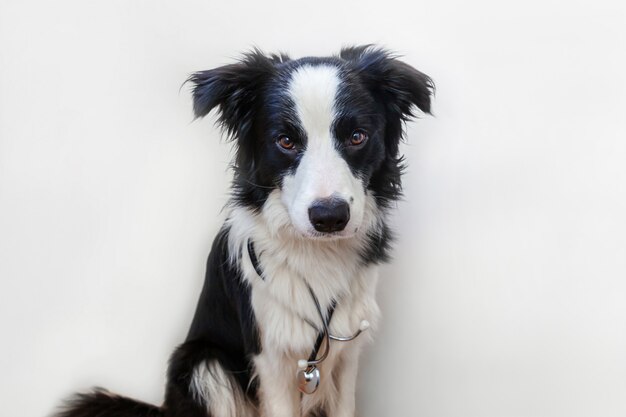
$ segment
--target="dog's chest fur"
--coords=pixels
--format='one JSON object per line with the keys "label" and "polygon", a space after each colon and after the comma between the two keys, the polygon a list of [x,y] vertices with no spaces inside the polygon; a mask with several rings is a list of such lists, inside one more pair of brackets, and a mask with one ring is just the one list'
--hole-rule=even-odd
{"label": "dog's chest fur", "polygon": [[[337,304],[330,324],[331,334],[348,335],[354,333],[359,327],[361,320],[367,320],[372,324],[376,323],[379,312],[374,296],[377,279],[377,266],[363,262],[358,240],[343,240],[328,242],[297,238],[290,232],[281,231],[275,216],[281,216],[273,208],[271,196],[262,214],[256,214],[244,209],[235,209],[229,219],[229,244],[231,252],[237,254],[242,277],[251,288],[251,303],[259,330],[262,349],[295,357],[294,363],[310,354],[322,323],[308,288],[309,285],[319,300],[322,312],[326,315],[332,302]],[[258,274],[248,253],[247,244],[249,240],[253,241],[262,276]],[[342,348],[341,343],[333,343],[333,350],[336,354]],[[313,328],[307,321],[315,323],[318,329]]]}
{"label": "dog's chest fur", "polygon": [[[252,285],[251,302],[259,328],[262,347],[267,350],[275,350],[300,359],[308,357],[322,324],[318,311],[307,287],[307,282],[319,299],[322,313],[326,316],[333,299],[336,305],[329,327],[332,334],[343,336],[353,334],[359,327],[361,320],[374,321],[378,313],[373,294],[377,276],[376,267],[358,267],[351,270],[346,268],[345,262],[337,262],[336,255],[310,247],[295,247],[290,250],[282,249],[282,255],[273,252],[278,249],[259,245],[259,249],[264,254],[259,257],[265,279],[260,279],[256,273],[244,274]],[[333,343],[333,351],[337,352],[343,347],[341,343]],[[284,255],[292,255],[292,259],[283,259]],[[317,328],[313,328],[310,322],[314,323]],[[246,258],[246,264],[250,265],[250,261]]]}

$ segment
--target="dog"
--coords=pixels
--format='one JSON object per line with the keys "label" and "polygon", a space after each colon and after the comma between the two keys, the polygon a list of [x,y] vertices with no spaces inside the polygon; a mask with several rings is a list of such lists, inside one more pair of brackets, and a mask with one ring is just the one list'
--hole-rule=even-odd
{"label": "dog", "polygon": [[218,122],[236,147],[232,193],[227,208],[227,219],[215,239],[207,263],[206,278],[186,341],[175,350],[169,362],[165,400],[161,408],[97,389],[71,398],[58,413],[57,417],[353,417],[355,412],[355,390],[360,350],[371,337],[371,330],[351,341],[337,339],[375,327],[380,313],[375,298],[378,265],[388,260],[392,234],[387,224],[388,211],[401,194],[401,176],[405,162],[398,151],[406,123],[420,112],[430,114],[434,85],[431,79],[382,48],[370,45],[343,48],[337,56],[293,59],[284,54],[266,54],[255,48],[235,63],[192,74],[187,81],[192,86],[194,115],[199,119],[217,108]]}

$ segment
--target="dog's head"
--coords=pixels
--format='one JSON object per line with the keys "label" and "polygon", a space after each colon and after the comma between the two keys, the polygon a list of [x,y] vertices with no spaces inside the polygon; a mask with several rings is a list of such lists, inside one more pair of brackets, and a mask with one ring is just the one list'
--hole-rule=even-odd
{"label": "dog's head", "polygon": [[220,124],[236,142],[237,150],[235,165],[234,201],[260,211],[272,194],[280,200],[289,218],[288,224],[301,235],[312,238],[337,238],[353,236],[361,226],[368,197],[381,209],[400,196],[402,163],[398,148],[403,132],[403,122],[413,116],[415,107],[429,114],[433,84],[430,78],[381,49],[368,46],[344,48],[337,57],[292,59],[284,55],[266,55],[257,50],[247,54],[237,63],[193,74],[189,80],[193,85],[194,110],[197,117],[205,116],[214,108],[218,107]]}

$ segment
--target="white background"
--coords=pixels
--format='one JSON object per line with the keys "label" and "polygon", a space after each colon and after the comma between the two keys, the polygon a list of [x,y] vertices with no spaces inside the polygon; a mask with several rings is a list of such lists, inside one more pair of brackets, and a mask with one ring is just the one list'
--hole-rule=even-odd
{"label": "white background", "polygon": [[405,60],[433,77],[438,87],[433,116],[409,125],[405,151],[410,167],[405,178],[406,201],[400,202],[393,220],[398,236],[394,263],[383,268],[379,296],[385,319],[376,342],[364,356],[358,400],[360,416],[487,416],[626,416],[626,12],[620,2],[397,1],[245,1],[0,1],[0,414],[7,416],[40,416],[48,414],[64,395],[96,385],[155,403],[162,401],[167,356],[186,334],[203,278],[205,261],[227,198],[230,152],[210,120],[193,122],[189,92],[179,87],[190,72],[232,62],[238,53],[256,45],[268,51],[287,51],[295,57],[336,53],[341,45],[376,42],[403,54]]}

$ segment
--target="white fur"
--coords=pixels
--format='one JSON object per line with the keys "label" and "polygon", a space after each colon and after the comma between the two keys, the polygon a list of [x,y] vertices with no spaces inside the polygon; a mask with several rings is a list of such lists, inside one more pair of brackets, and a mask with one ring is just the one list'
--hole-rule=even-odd
{"label": "white fur", "polygon": [[353,175],[347,163],[341,156],[336,146],[336,140],[332,131],[332,125],[337,115],[335,101],[340,82],[337,68],[333,66],[309,66],[305,65],[293,73],[288,90],[294,103],[300,123],[307,135],[306,149],[294,174],[283,178],[282,202],[288,209],[289,215],[295,228],[305,235],[316,235],[315,231],[309,219],[308,210],[315,200],[332,197],[343,199],[350,204],[350,220],[343,231],[337,234],[342,237],[352,237],[361,225],[365,201],[365,195],[361,180]]}
{"label": "white fur", "polygon": [[210,416],[229,417],[251,417],[257,415],[250,404],[246,400],[237,382],[227,375],[223,368],[216,360],[204,362],[195,367],[192,377],[190,387],[193,397],[206,406],[207,411]]}

